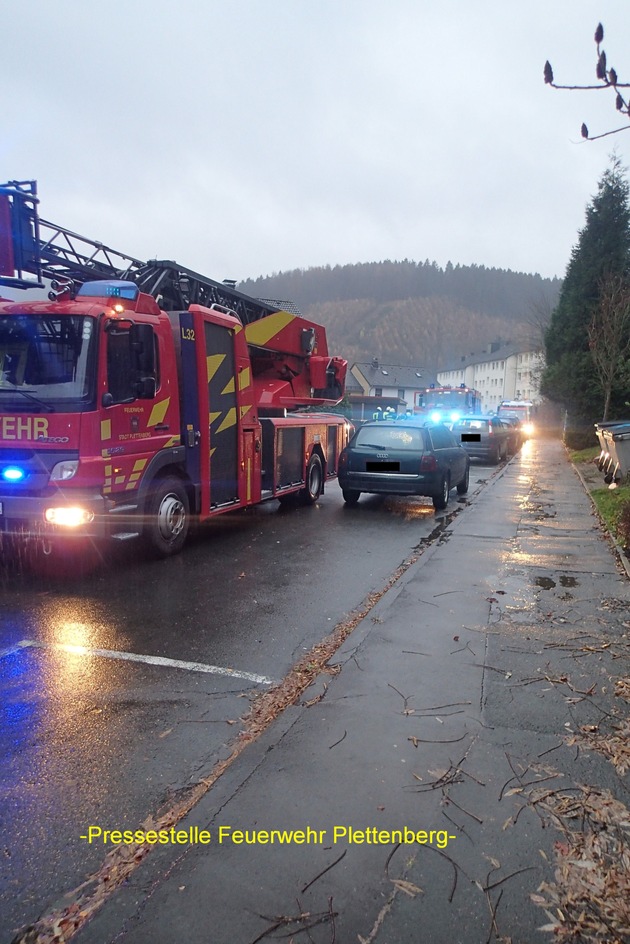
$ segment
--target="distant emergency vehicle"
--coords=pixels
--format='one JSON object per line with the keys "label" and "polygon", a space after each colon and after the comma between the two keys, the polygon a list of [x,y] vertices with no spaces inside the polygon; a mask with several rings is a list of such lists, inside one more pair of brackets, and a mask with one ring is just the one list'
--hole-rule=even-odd
{"label": "distant emergency vehicle", "polygon": [[433,385],[415,393],[414,414],[425,415],[433,422],[453,422],[459,419],[462,415],[481,412],[481,393],[463,384],[457,387]]}
{"label": "distant emergency vehicle", "polygon": [[521,422],[523,431],[525,435],[530,436],[534,433],[535,429],[533,421],[534,405],[531,400],[504,400],[499,405],[497,411],[499,416],[505,415],[517,417]]}

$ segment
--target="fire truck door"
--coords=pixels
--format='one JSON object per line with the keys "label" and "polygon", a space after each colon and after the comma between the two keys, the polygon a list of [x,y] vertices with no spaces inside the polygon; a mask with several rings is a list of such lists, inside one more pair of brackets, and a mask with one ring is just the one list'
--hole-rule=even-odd
{"label": "fire truck door", "polygon": [[[202,470],[202,449],[207,446],[202,433],[196,346],[195,341],[195,327],[191,313],[188,311],[179,313],[179,323],[181,362],[181,405],[183,440],[186,450],[186,468],[191,481],[201,495],[202,506],[194,510],[207,514],[208,509],[207,492],[201,486],[202,479],[207,477],[207,468]],[[206,405],[203,411],[205,416],[207,412]]]}
{"label": "fire truck door", "polygon": [[[209,487],[209,504],[210,510],[226,504],[233,504],[239,501],[238,450],[238,429],[234,351],[234,333],[232,328],[212,321],[203,316],[203,346],[198,352],[203,357],[202,374],[205,366],[205,391],[200,386],[200,396],[207,397],[207,422],[208,426],[207,457],[203,457],[207,462]],[[203,418],[203,406],[199,407]]]}

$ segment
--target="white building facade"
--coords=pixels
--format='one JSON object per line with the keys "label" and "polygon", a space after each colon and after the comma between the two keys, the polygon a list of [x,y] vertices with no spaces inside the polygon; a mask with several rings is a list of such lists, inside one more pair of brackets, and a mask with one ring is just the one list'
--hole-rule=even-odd
{"label": "white building facade", "polygon": [[471,355],[462,358],[459,364],[454,363],[437,372],[437,383],[443,386],[457,386],[464,384],[477,390],[481,395],[483,412],[494,412],[502,400],[515,399],[530,400],[535,404],[540,403],[540,376],[545,363],[542,352],[529,349],[523,345],[491,345],[490,350],[479,355]]}

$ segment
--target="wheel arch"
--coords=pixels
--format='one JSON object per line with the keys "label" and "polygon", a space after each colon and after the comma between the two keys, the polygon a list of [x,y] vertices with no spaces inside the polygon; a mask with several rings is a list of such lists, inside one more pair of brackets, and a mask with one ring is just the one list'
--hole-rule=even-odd
{"label": "wheel arch", "polygon": [[146,513],[146,507],[156,483],[160,480],[170,477],[178,478],[184,487],[188,497],[191,514],[197,514],[199,510],[199,491],[190,480],[185,469],[185,450],[183,446],[178,448],[166,450],[154,456],[150,461],[140,481],[138,493],[138,508],[141,513]]}

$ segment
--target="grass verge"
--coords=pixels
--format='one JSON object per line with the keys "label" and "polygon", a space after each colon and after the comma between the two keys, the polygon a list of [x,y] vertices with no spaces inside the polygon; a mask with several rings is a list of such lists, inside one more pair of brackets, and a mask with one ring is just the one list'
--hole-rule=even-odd
{"label": "grass verge", "polygon": [[569,450],[569,457],[571,462],[578,464],[591,462],[599,456],[601,449],[597,446],[579,450]]}
{"label": "grass verge", "polygon": [[614,489],[602,488],[592,489],[591,494],[599,513],[610,531],[622,545],[626,545],[630,536],[627,532],[627,524],[624,519],[627,515],[627,506],[630,506],[630,485],[624,485]]}

